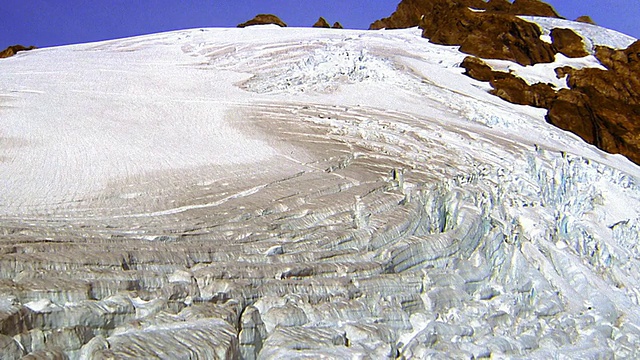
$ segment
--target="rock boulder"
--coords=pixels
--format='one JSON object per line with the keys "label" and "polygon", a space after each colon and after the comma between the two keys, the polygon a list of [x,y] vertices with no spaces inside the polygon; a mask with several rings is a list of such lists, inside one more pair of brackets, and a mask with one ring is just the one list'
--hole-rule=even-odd
{"label": "rock boulder", "polygon": [[274,15],[270,14],[258,14],[252,19],[243,23],[237,25],[237,27],[242,28],[249,26],[258,25],[264,25],[273,24],[277,25],[281,27],[287,27],[287,24],[282,21],[281,19]]}
{"label": "rock boulder", "polygon": [[574,21],[585,23],[594,25],[596,24],[593,19],[589,16],[584,15],[579,17]]}
{"label": "rock boulder", "polygon": [[0,58],[7,58],[12,56],[16,54],[17,52],[22,51],[32,50],[36,48],[35,46],[26,47],[21,45],[13,45],[15,46],[10,46],[4,50],[0,51]]}
{"label": "rock boulder", "polygon": [[551,32],[551,36],[553,43],[553,47],[560,53],[571,58],[578,58],[588,56],[589,54],[585,48],[585,45],[582,37],[570,29],[562,28],[554,28]]}
{"label": "rock boulder", "polygon": [[332,27],[330,25],[325,18],[321,17],[320,17],[313,26],[313,27],[320,28],[328,28]]}

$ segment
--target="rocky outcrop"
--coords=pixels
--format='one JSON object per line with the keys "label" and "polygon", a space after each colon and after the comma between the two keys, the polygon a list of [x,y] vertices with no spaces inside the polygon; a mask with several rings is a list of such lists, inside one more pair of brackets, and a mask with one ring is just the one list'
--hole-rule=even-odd
{"label": "rocky outcrop", "polygon": [[328,28],[332,27],[330,25],[325,18],[321,17],[314,23],[313,27],[318,28]]}
{"label": "rocky outcrop", "polygon": [[506,0],[489,0],[485,7],[479,8],[492,12],[507,14],[532,16],[553,17],[559,18],[560,17],[553,7],[547,4],[537,0],[517,0],[512,3]]}
{"label": "rocky outcrop", "polygon": [[323,17],[320,17],[317,22],[313,25],[313,27],[318,28],[328,28],[339,29],[343,29],[342,23],[336,22],[332,25],[330,25],[328,21]]}
{"label": "rocky outcrop", "polygon": [[17,52],[22,51],[26,51],[36,49],[36,47],[34,46],[27,47],[20,45],[13,45],[15,46],[10,46],[4,50],[0,51],[0,58],[7,58],[12,56],[16,54]]}
{"label": "rocky outcrop", "polygon": [[561,53],[566,56],[572,58],[578,58],[588,56],[589,54],[585,48],[585,45],[582,37],[570,29],[562,28],[555,28],[551,31],[551,35],[553,46],[557,52]]}
{"label": "rocky outcrop", "polygon": [[494,71],[481,60],[476,58],[466,58],[461,65],[466,69],[466,74],[480,81],[489,81],[493,88],[492,93],[510,102],[525,105],[529,105],[548,109],[547,121],[560,128],[573,132],[589,143],[607,152],[623,154],[636,163],[640,164],[640,39],[624,50],[616,50],[605,47],[596,47],[595,56],[608,70],[591,68],[575,69],[566,66],[555,70],[559,78],[566,76],[569,89],[562,89],[556,92],[549,84],[539,84],[529,85],[523,80],[512,74]]}
{"label": "rocky outcrop", "polygon": [[484,58],[500,59],[514,61],[524,65],[531,65],[537,63],[546,63],[554,61],[554,50],[552,46],[540,39],[541,31],[537,25],[525,21],[512,15],[487,12],[478,12],[470,10],[467,6],[443,0],[433,2],[432,11],[423,17],[419,24],[423,31],[423,37],[428,38],[431,42],[444,45],[460,45],[460,51]]}
{"label": "rocky outcrop", "polygon": [[249,26],[258,25],[264,25],[273,24],[277,25],[281,27],[287,27],[287,24],[282,21],[281,19],[274,15],[270,14],[258,14],[252,19],[243,23],[237,25],[237,27],[242,28]]}
{"label": "rocky outcrop", "polygon": [[504,76],[508,75],[508,73],[495,71],[482,60],[476,57],[472,56],[467,56],[463,61],[460,66],[466,70],[464,74],[474,79],[481,81],[488,82],[493,80],[497,77]]}
{"label": "rocky outcrop", "polygon": [[466,69],[465,74],[477,80],[490,82],[493,88],[491,93],[509,102],[524,105],[529,105],[539,107],[547,107],[551,99],[555,96],[555,92],[550,85],[540,83],[532,85],[528,85],[524,80],[510,73],[492,70],[484,61],[475,57],[466,57],[460,66]]}
{"label": "rocky outcrop", "polygon": [[[423,15],[430,16],[434,9],[434,5],[438,3],[453,3],[453,1],[431,0],[404,0],[399,3],[395,12],[389,17],[378,20],[370,25],[370,30],[387,29],[393,29],[408,28],[418,26]],[[481,0],[457,0],[455,3],[464,6],[480,9],[484,9],[486,3]]]}
{"label": "rocky outcrop", "polygon": [[[635,44],[622,52],[600,47],[596,51],[596,56],[610,71],[591,69],[574,70],[570,68],[558,70],[560,76],[568,75],[570,90],[555,91],[552,86],[545,84],[530,85],[515,75],[493,71],[479,60],[466,59],[462,66],[466,68],[468,75],[478,80],[490,82],[493,88],[492,93],[510,102],[549,109],[547,120],[560,128],[574,132],[588,142],[606,151],[625,154],[634,161],[640,163],[640,146],[638,118],[640,114],[638,94],[640,74],[637,69],[639,45]],[[552,45],[542,41],[540,28],[535,24],[523,20],[514,15],[529,15],[555,17],[560,17],[551,6],[537,0],[517,0],[512,3],[506,0],[490,0],[486,2],[479,0],[403,0],[391,16],[372,23],[371,29],[412,27],[418,25],[423,29],[422,36],[437,44],[460,46],[460,51],[480,58],[509,60],[524,65],[554,62],[556,52],[575,59],[589,55],[582,37],[570,29],[556,28],[551,31]],[[583,22],[593,22],[587,17],[580,17]]]}
{"label": "rocky outcrop", "polygon": [[509,14],[520,15],[534,16],[551,17],[560,18],[559,14],[555,10],[552,6],[541,1],[537,0],[515,0],[509,9]]}
{"label": "rocky outcrop", "polygon": [[[448,45],[459,45],[462,52],[485,58],[509,60],[525,65],[553,62],[555,52],[552,46],[540,39],[541,32],[538,26],[516,17],[513,13],[530,15],[557,16],[554,10],[547,5],[535,0],[518,1],[512,4],[505,0],[493,0],[486,3],[480,0],[405,0],[398,5],[398,9],[391,17],[374,22],[370,29],[414,27],[419,25],[423,30],[422,36],[437,44]],[[486,10],[480,12],[469,8]]]}
{"label": "rocky outcrop", "polygon": [[596,47],[595,55],[608,71],[590,68],[579,69],[564,69],[568,76],[567,81],[571,90],[560,91],[556,100],[552,103],[547,118],[549,122],[561,128],[574,132],[590,143],[608,152],[623,154],[640,165],[640,39],[624,50],[616,50],[605,47]]}
{"label": "rocky outcrop", "polygon": [[584,15],[579,17],[574,21],[590,24],[595,25],[596,25],[595,21],[589,16]]}
{"label": "rocky outcrop", "polygon": [[532,85],[527,84],[524,80],[512,74],[506,74],[506,76],[494,78],[491,82],[493,89],[492,94],[512,103],[524,105],[529,105],[537,107],[548,107],[555,95],[555,91],[549,84],[539,83]]}
{"label": "rocky outcrop", "polygon": [[[512,3],[506,0],[490,0],[486,2],[482,0],[402,0],[393,14],[389,17],[378,20],[370,25],[370,30],[384,29],[393,29],[414,27],[418,25],[423,15],[426,17],[434,17],[433,10],[434,5],[439,4],[453,5],[481,10],[486,10],[486,12],[516,15],[540,16],[547,17],[560,17],[553,7],[545,3],[538,0],[517,0]],[[451,14],[439,14],[447,16]]]}

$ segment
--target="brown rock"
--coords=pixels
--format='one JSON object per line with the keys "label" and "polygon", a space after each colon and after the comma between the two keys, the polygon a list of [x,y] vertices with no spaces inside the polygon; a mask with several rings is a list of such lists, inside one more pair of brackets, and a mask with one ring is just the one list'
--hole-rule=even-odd
{"label": "brown rock", "polygon": [[632,44],[627,49],[621,50],[616,50],[602,46],[596,46],[595,55],[602,64],[609,69],[618,72],[623,72],[628,73],[634,71],[640,71],[640,39]]}
{"label": "brown rock", "polygon": [[343,27],[341,23],[339,22],[335,22],[332,27],[332,28],[337,29],[343,29]]}
{"label": "brown rock", "polygon": [[465,74],[481,81],[490,81],[493,88],[491,93],[509,102],[545,108],[549,110],[546,118],[548,122],[560,128],[574,133],[586,141],[607,152],[623,154],[636,163],[640,164],[640,41],[623,50],[616,50],[604,47],[596,47],[596,56],[609,70],[604,70],[592,68],[576,69],[567,66],[556,69],[556,76],[561,77],[567,76],[567,83],[570,89],[563,89],[556,93],[549,84],[535,84],[530,86],[523,80],[511,74],[491,70],[481,59],[467,57],[460,65],[466,69]]}
{"label": "brown rock", "polygon": [[594,25],[596,25],[596,24],[590,16],[587,16],[586,15],[578,17],[575,21],[579,22],[586,23]]}
{"label": "brown rock", "polygon": [[496,72],[489,67],[484,61],[476,57],[472,56],[467,56],[463,61],[460,66],[466,70],[464,74],[474,79],[481,81],[487,82],[492,81],[495,77]]}
{"label": "brown rock", "polygon": [[385,29],[409,28],[417,26],[423,15],[430,17],[433,10],[434,5],[438,3],[444,3],[457,6],[482,10],[486,10],[493,13],[553,17],[560,17],[554,9],[549,5],[543,2],[536,0],[516,0],[513,4],[506,0],[490,0],[487,2],[480,0],[402,0],[393,14],[389,17],[378,20],[370,25],[370,30]]}
{"label": "brown rock", "polygon": [[[557,17],[557,13],[548,5],[536,0],[519,0],[512,4],[505,0],[491,0],[487,2],[480,0],[403,0],[391,16],[373,23],[369,29],[388,29],[412,27],[418,25],[423,29],[423,36],[434,43],[446,45],[460,45],[460,51],[484,58],[511,60],[524,65],[553,62],[555,53],[553,47],[540,39],[541,31],[537,25],[527,22],[512,14],[520,14]],[[488,10],[485,12],[476,12],[469,8]]]}
{"label": "brown rock", "polygon": [[588,100],[584,94],[566,89],[561,89],[552,103],[549,111],[547,115],[547,121],[565,130],[571,131],[590,143],[595,143],[597,129],[594,125],[595,117],[592,110],[588,105]]}
{"label": "brown rock", "polygon": [[463,60],[461,67],[466,69],[465,75],[469,76],[477,80],[490,82],[494,89],[491,93],[509,102],[523,105],[527,105],[546,108],[555,97],[555,92],[552,86],[547,84],[535,84],[532,86],[528,85],[524,80],[510,73],[492,70],[485,62],[478,58],[470,56]]}
{"label": "brown rock", "polygon": [[511,14],[522,15],[536,16],[549,17],[560,18],[559,14],[555,10],[552,6],[538,0],[515,0],[512,5],[510,11]]}
{"label": "brown rock", "polygon": [[[370,30],[387,29],[398,29],[414,27],[418,26],[422,16],[433,12],[434,8],[434,4],[443,2],[441,0],[402,0],[397,7],[396,11],[389,17],[378,20],[370,25]],[[444,0],[448,3],[480,9],[485,9],[486,3],[482,0]]]}
{"label": "brown rock", "polygon": [[559,79],[564,78],[564,77],[569,75],[573,69],[572,67],[568,66],[562,66],[564,67],[559,67],[555,69],[556,77]]}
{"label": "brown rock", "polygon": [[329,28],[331,27],[327,20],[322,17],[320,17],[317,22],[313,25],[313,27],[318,28]]}
{"label": "brown rock", "polygon": [[570,29],[560,28],[555,28],[551,31],[551,35],[553,46],[557,51],[570,58],[579,58],[590,55],[585,49],[585,45],[582,37]]}
{"label": "brown rock", "polygon": [[500,78],[496,78],[490,82],[494,89],[491,93],[509,102],[522,105],[528,105],[543,108],[547,108],[550,102],[555,98],[556,94],[551,85],[541,83],[530,85],[520,78],[512,74],[506,74],[507,76]]}
{"label": "brown rock", "polygon": [[281,20],[281,19],[274,15],[270,14],[258,14],[252,19],[246,22],[240,24],[236,27],[243,28],[249,26],[258,25],[262,25],[273,24],[283,27],[285,27],[288,25]]}
{"label": "brown rock", "polygon": [[512,6],[511,2],[510,2],[506,0],[489,0],[486,5],[485,10],[494,12],[505,13],[510,13],[511,7]]}
{"label": "brown rock", "polygon": [[553,7],[543,2],[536,0],[517,0],[512,3],[507,0],[489,0],[487,3],[485,8],[487,11],[506,14],[536,16],[560,18],[560,17]]}
{"label": "brown rock", "polygon": [[640,163],[640,42],[638,40],[625,50],[616,50],[604,47],[596,47],[596,56],[609,70],[587,68],[578,70],[572,69],[568,71],[568,84],[571,89],[571,95],[565,90],[551,106],[547,118],[550,123],[577,134],[590,143],[608,152],[623,154],[636,163]]}
{"label": "brown rock", "polygon": [[[493,88],[492,93],[508,101],[519,104],[548,108],[547,121],[563,129],[574,132],[588,142],[606,151],[623,154],[640,165],[640,40],[624,50],[616,50],[604,47],[596,47],[595,55],[608,71],[589,68],[578,70],[568,67],[555,69],[558,77],[566,76],[569,88],[556,92],[550,84],[529,84],[512,74],[493,71],[480,59],[468,57],[462,63],[467,75],[482,81],[489,81]],[[537,0],[516,0],[512,3],[502,0],[403,0],[391,16],[374,22],[370,29],[388,29],[412,27],[418,25],[423,29],[423,36],[434,43],[446,45],[460,45],[460,51],[480,57],[509,60],[525,65],[553,62],[557,51],[569,57],[588,56],[583,39],[570,29],[554,29],[551,34],[554,44],[548,44],[540,40],[541,33],[538,26],[513,15],[527,15],[559,17],[556,11],[549,5]],[[589,17],[580,17],[581,21],[593,23]],[[487,10],[483,12],[472,11],[468,8]]]}
{"label": "brown rock", "polygon": [[14,55],[18,52],[21,51],[25,51],[35,49],[37,48],[34,46],[27,47],[20,45],[13,45],[15,46],[10,46],[4,50],[0,52],[0,58],[6,58],[10,57]]}
{"label": "brown rock", "polygon": [[616,101],[598,95],[594,96],[589,96],[578,90],[570,90],[562,89],[551,105],[547,117],[548,122],[565,130],[573,132],[586,141],[610,153],[621,153],[636,163],[640,163],[638,136],[640,129],[637,125],[637,121],[640,114],[640,106],[622,105]]}
{"label": "brown rock", "polygon": [[543,42],[540,38],[541,32],[539,27],[535,24],[527,22],[513,15],[488,12],[474,12],[464,5],[448,0],[432,0],[431,5],[431,11],[421,19],[420,26],[423,30],[423,37],[427,38],[434,43],[446,45],[460,45],[460,51],[483,58],[489,58],[515,61],[523,65],[531,65],[537,63],[548,63],[554,61],[554,49],[550,44]]}

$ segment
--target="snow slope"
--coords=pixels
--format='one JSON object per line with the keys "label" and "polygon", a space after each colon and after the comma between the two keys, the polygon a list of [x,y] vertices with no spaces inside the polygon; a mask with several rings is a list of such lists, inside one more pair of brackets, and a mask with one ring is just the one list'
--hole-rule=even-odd
{"label": "snow slope", "polygon": [[[256,307],[267,329],[260,358],[287,358],[326,327],[342,330],[351,345],[306,347],[308,356],[363,357],[372,354],[424,358],[437,355],[542,358],[582,355],[586,357],[636,356],[640,345],[639,240],[640,214],[640,169],[621,156],[605,154],[574,136],[546,124],[543,110],[510,104],[486,93],[487,85],[465,77],[458,65],[466,55],[420,38],[420,30],[368,31],[259,27],[239,29],[193,29],[96,43],[30,51],[0,62],[0,223],[9,245],[21,240],[11,235],[17,229],[37,239],[95,239],[97,245],[116,237],[135,243],[197,240],[225,250],[206,261],[154,265],[145,270],[160,274],[163,283],[175,283],[175,270],[197,280],[200,297],[210,290],[203,274],[225,264],[238,272],[237,279],[293,280],[336,281],[330,296],[314,298],[307,288],[291,286],[268,291],[244,284],[242,303]],[[18,281],[38,272],[50,259],[31,269],[9,253],[13,266],[1,276]],[[122,335],[138,331],[124,326],[106,338],[116,354],[129,346]],[[554,81],[552,67],[531,71],[533,81]],[[586,25],[584,33],[594,44],[610,38]],[[358,295],[340,296],[346,287],[356,287]],[[587,57],[578,66],[598,66]],[[33,311],[50,311],[34,305],[23,301]],[[159,329],[153,326],[144,331],[145,337]],[[58,264],[73,263],[73,254]],[[131,306],[148,306],[136,299]],[[515,64],[493,64],[515,69]],[[73,302],[56,306],[74,308]],[[258,270],[245,270],[249,262]],[[624,39],[612,39],[617,47]]]}

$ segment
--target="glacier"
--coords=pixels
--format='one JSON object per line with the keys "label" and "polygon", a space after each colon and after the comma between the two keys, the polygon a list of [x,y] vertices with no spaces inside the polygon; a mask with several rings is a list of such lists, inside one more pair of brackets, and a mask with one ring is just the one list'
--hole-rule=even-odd
{"label": "glacier", "polygon": [[[129,358],[223,358],[262,359],[299,358],[373,359],[396,358],[632,358],[640,356],[640,248],[640,169],[622,156],[605,154],[577,137],[545,123],[543,110],[507,103],[487,93],[488,85],[465,77],[459,65],[465,56],[457,48],[428,43],[419,29],[372,31],[259,27],[240,29],[194,29],[31,51],[0,61],[0,349],[7,360],[29,355],[76,359]],[[552,66],[522,67],[500,61],[490,65],[522,73],[532,82],[543,81],[561,85],[553,65],[597,66],[592,57],[570,60],[560,57]],[[604,36],[591,25],[532,18],[544,27],[571,26],[592,43],[624,46],[625,36]]]}

